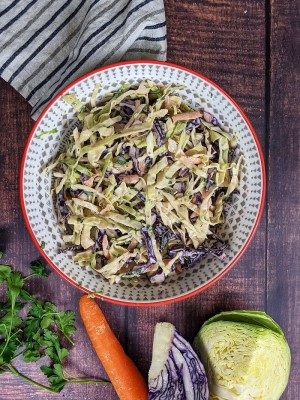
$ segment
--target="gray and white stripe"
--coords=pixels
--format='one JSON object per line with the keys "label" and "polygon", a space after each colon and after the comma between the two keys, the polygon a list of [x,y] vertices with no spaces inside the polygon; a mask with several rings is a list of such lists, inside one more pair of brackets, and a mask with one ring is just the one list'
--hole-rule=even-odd
{"label": "gray and white stripe", "polygon": [[121,60],[140,59],[154,59],[165,60],[167,51],[165,15],[163,4],[163,0],[51,0],[0,0],[0,76],[7,81],[28,100],[32,107],[32,116],[35,120],[42,110],[60,89],[81,75],[101,66]]}

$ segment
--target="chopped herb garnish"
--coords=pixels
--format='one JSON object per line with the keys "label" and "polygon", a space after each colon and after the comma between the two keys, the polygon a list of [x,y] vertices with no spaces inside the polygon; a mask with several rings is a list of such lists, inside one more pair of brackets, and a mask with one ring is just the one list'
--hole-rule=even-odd
{"label": "chopped herb garnish", "polygon": [[119,156],[117,160],[117,163],[121,165],[125,165],[127,162],[126,158],[122,156]]}
{"label": "chopped herb garnish", "polygon": [[36,138],[38,138],[38,139],[45,135],[53,134],[54,133],[58,133],[58,130],[56,129],[51,129],[53,130],[43,131],[42,131],[38,134],[36,134]]}
{"label": "chopped herb garnish", "polygon": [[151,94],[161,94],[161,93],[160,89],[152,89],[148,92]]}

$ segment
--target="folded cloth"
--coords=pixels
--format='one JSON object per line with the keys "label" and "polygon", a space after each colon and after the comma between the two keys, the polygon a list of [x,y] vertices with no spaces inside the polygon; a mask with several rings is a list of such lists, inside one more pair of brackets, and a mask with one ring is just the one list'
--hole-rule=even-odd
{"label": "folded cloth", "polygon": [[145,59],[166,60],[166,27],[163,0],[0,0],[0,76],[9,83],[27,99],[32,106],[32,116],[35,120],[42,110],[58,91],[79,76],[101,66],[122,60]]}

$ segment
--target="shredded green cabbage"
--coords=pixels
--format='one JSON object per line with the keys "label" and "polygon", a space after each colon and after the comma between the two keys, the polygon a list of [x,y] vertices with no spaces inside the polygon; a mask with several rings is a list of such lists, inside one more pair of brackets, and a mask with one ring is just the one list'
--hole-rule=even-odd
{"label": "shredded green cabbage", "polygon": [[192,110],[178,93],[183,86],[169,85],[165,87],[148,80],[141,82],[136,88],[126,83],[98,104],[97,100],[99,85],[94,90],[89,104],[83,104],[73,93],[62,96],[75,109],[80,125],[75,128],[68,141],[65,152],[58,155],[57,159],[46,169],[53,172],[56,182],[54,191],[57,197],[58,218],[66,245],[61,251],[75,250],[75,259],[83,264],[96,270],[112,283],[125,279],[136,279],[145,275],[153,282],[161,282],[172,272],[180,273],[183,268],[187,268],[201,257],[211,254],[224,260],[226,244],[216,235],[216,228],[224,222],[224,205],[238,189],[242,157],[236,154],[237,136],[224,131],[214,116],[206,112]]}

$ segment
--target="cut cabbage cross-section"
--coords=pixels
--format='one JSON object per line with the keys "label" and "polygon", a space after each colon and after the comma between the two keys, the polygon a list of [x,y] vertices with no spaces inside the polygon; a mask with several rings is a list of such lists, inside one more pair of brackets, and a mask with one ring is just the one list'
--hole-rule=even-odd
{"label": "cut cabbage cross-section", "polygon": [[153,346],[152,362],[149,372],[149,400],[208,400],[209,396],[207,378],[203,367],[197,355],[189,344],[183,337],[179,335],[175,328],[172,324],[164,322],[156,324]]}
{"label": "cut cabbage cross-section", "polygon": [[266,314],[258,311],[233,311],[220,313],[205,322],[195,339],[194,346],[207,372],[210,394],[210,400],[279,400],[287,384],[289,375],[291,359],[289,346],[279,325]]}

